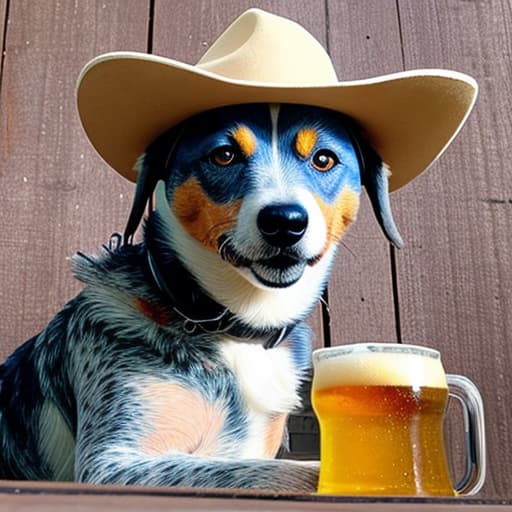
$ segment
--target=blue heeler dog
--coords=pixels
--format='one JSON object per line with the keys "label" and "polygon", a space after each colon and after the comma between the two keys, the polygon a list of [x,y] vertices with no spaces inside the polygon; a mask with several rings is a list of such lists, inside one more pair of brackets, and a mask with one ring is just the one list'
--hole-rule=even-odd
{"label": "blue heeler dog", "polygon": [[[361,188],[364,184],[384,233],[396,246],[402,245],[389,208],[386,167],[347,116],[321,108],[286,104],[252,104],[216,109],[191,117],[153,142],[138,162],[139,177],[134,205],[123,242],[106,247],[98,257],[77,253],[73,261],[75,276],[87,285],[42,331],[15,351],[0,368],[0,479],[76,480],[81,482],[272,489],[290,491],[311,491],[316,489],[318,464],[273,459],[284,437],[287,415],[300,405],[299,386],[309,366],[310,333],[303,320],[321,295],[340,240],[357,215]],[[157,204],[145,222],[143,242],[137,245],[130,241],[154,190]]]}

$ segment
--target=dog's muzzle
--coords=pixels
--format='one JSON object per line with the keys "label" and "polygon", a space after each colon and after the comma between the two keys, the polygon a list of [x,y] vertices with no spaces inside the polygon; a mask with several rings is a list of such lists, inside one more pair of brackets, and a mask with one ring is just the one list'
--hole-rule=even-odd
{"label": "dog's muzzle", "polygon": [[307,265],[312,265],[318,261],[319,257],[309,258],[305,257],[298,245],[305,234],[308,226],[308,212],[299,204],[291,203],[289,204],[271,204],[264,207],[258,212],[256,224],[262,241],[262,247],[259,255],[245,256],[242,251],[238,250],[229,235],[222,235],[219,240],[219,254],[226,261],[239,268],[247,268],[260,284],[274,288],[282,288],[290,286],[297,282],[302,276]]}

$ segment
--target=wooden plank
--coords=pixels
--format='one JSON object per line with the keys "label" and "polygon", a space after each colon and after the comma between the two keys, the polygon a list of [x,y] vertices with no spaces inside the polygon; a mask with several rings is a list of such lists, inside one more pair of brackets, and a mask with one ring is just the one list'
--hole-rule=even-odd
{"label": "wooden plank", "polygon": [[[38,512],[66,512],[70,510],[105,512],[137,512],[141,510],[148,512],[166,512],[170,510],[179,510],[185,512],[198,512],[202,511],[221,512],[246,512],[263,510],[267,512],[292,511],[317,512],[449,512],[467,510],[469,506],[462,503],[426,503],[416,504],[408,502],[402,503],[382,503],[378,502],[360,503],[346,503],[335,501],[311,502],[256,500],[251,500],[240,498],[233,499],[219,498],[215,499],[209,498],[160,497],[134,496],[123,497],[115,496],[56,496],[12,495],[4,498],[0,506],[0,512],[23,512],[27,510]],[[472,512],[508,512],[512,511],[512,506],[496,504],[474,504],[470,505]]]}
{"label": "wooden plank", "polygon": [[398,216],[409,245],[397,256],[401,326],[404,340],[437,347],[442,351],[448,372],[465,374],[475,381],[481,390],[486,404],[489,472],[482,496],[510,497],[510,469],[512,465],[512,410],[509,405],[512,388],[512,381],[509,377],[512,358],[510,339],[511,328],[512,286],[512,183],[509,170],[512,123],[512,103],[510,93],[512,78],[509,55],[512,14],[510,3],[497,1],[481,3],[450,0],[432,0],[426,1],[400,0],[399,5],[406,67],[444,67],[466,72],[476,77],[480,85],[480,96],[475,110],[466,126],[447,152],[429,171],[397,194]]}
{"label": "wooden plank", "polygon": [[149,2],[137,0],[114,0],[107,2],[88,0],[78,2],[11,0],[6,41],[4,74],[2,78],[0,124],[0,198],[2,205],[0,224],[2,235],[0,267],[0,341],[0,359],[16,346],[45,326],[52,317],[81,287],[70,275],[68,258],[77,250],[94,250],[107,240],[112,231],[122,229],[127,215],[133,186],[107,169],[84,136],[76,111],[74,93],[79,70],[91,57],[103,52],[117,49],[146,50]]}
{"label": "wooden plank", "polygon": [[326,511],[359,512],[368,511],[372,512],[403,511],[446,512],[456,510],[467,510],[469,506],[472,512],[507,512],[512,510],[512,502],[508,500],[478,500],[469,498],[377,498],[365,497],[298,495],[260,491],[175,488],[154,488],[130,486],[95,486],[64,483],[0,482],[0,511],[30,510],[56,512],[70,509],[104,511],[160,511],[165,510],[246,512],[251,511],[298,511],[321,512]]}
{"label": "wooden plank", "polygon": [[[193,64],[197,62],[210,45],[227,27],[235,19],[247,9],[254,7],[260,8],[293,19],[309,30],[321,43],[326,44],[326,31],[325,4],[323,0],[294,0],[283,2],[276,0],[224,0],[220,10],[217,3],[206,0],[197,0],[192,8],[190,3],[178,3],[156,0],[154,12],[153,47],[153,53],[170,57]],[[310,317],[310,324],[314,331],[314,343],[316,347],[323,346],[321,308],[317,307]],[[173,20],[173,29],[169,30],[169,20]]]}
{"label": "wooden plank", "polygon": [[[374,218],[369,202],[363,192],[362,203],[357,222],[347,233],[335,266],[329,288],[329,303],[331,314],[331,330],[332,344],[337,344],[361,341],[397,341],[389,246]],[[340,79],[345,80],[365,78],[402,70],[402,60],[398,20],[395,0],[369,0],[362,2],[355,0],[330,0],[328,4],[329,22],[329,49]]]}

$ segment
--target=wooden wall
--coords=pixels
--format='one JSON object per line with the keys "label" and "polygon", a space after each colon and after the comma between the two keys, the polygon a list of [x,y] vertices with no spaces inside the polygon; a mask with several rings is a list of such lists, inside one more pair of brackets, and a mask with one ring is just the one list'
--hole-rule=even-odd
{"label": "wooden wall", "polygon": [[[107,168],[91,148],[80,127],[75,107],[74,90],[78,72],[87,60],[100,53],[113,50],[151,51],[194,63],[230,20],[252,5],[298,20],[328,48],[341,79],[355,79],[414,68],[445,67],[473,74],[480,84],[480,99],[465,128],[439,162],[409,186],[393,194],[392,203],[406,246],[400,251],[391,250],[378,229],[365,200],[356,226],[347,234],[329,288],[330,327],[318,308],[313,317],[318,346],[325,340],[334,344],[366,340],[411,342],[440,348],[448,372],[468,374],[480,387],[486,404],[490,470],[482,497],[510,497],[512,460],[511,351],[509,331],[512,327],[512,181],[509,168],[512,121],[511,88],[511,43],[512,9],[509,1],[415,0],[99,0],[62,1],[0,0],[0,34],[3,38],[0,99],[0,351],[2,357],[41,328],[81,287],[70,277],[68,259],[77,250],[95,251],[114,231],[123,229],[134,188]],[[460,439],[453,437],[453,453],[461,449]]]}

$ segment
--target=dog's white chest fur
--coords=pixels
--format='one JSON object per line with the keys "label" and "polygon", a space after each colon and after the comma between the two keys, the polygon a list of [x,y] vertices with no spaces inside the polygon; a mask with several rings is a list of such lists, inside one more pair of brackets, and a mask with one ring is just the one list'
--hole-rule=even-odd
{"label": "dog's white chest fur", "polygon": [[241,393],[246,405],[249,423],[249,431],[248,440],[241,455],[243,458],[261,457],[265,450],[264,445],[265,431],[276,414],[288,413],[300,405],[300,399],[297,392],[300,381],[300,377],[293,363],[289,349],[284,346],[269,350],[265,350],[262,346],[232,341],[225,341],[222,345],[222,354],[227,367],[233,372],[239,383]]}

